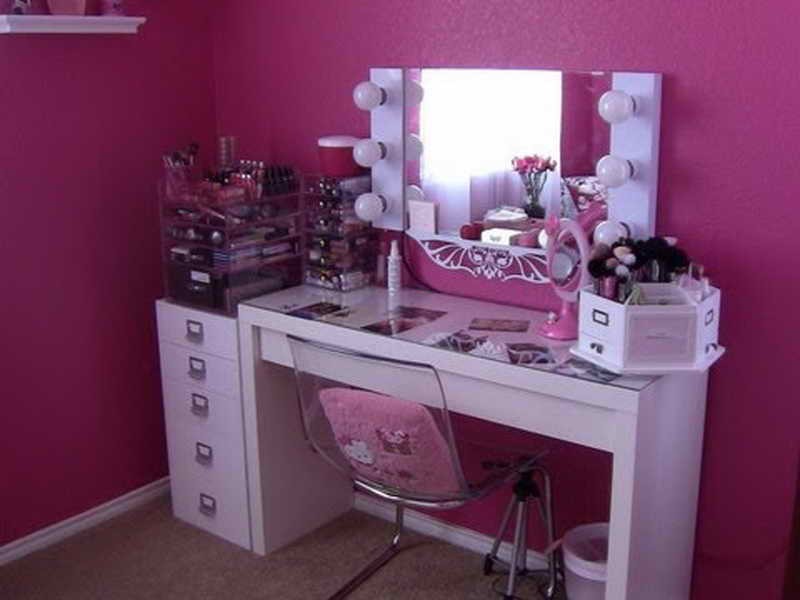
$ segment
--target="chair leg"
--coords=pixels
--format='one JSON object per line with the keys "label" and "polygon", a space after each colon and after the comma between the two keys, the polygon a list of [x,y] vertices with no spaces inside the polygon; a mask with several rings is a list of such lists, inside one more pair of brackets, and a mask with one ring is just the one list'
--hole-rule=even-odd
{"label": "chair leg", "polygon": [[403,528],[404,507],[399,504],[395,504],[395,527],[392,540],[388,548],[387,548],[334,594],[327,600],[341,600],[345,598],[354,591],[394,557],[399,553],[399,547],[401,535]]}

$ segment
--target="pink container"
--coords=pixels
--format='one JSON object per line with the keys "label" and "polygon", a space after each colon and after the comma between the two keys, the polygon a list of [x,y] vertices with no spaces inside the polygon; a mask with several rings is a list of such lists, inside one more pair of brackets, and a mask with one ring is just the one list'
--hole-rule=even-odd
{"label": "pink container", "polygon": [[353,148],[359,139],[351,136],[338,135],[319,138],[318,143],[320,167],[321,175],[329,177],[347,177],[360,175],[363,171],[353,158]]}
{"label": "pink container", "polygon": [[85,15],[87,2],[86,0],[48,0],[48,4],[51,12],[54,15]]}

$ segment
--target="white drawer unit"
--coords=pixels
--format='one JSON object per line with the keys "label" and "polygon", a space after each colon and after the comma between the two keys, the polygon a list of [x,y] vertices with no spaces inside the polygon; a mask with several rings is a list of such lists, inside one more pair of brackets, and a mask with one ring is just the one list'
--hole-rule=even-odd
{"label": "white drawer unit", "polygon": [[242,429],[242,418],[241,403],[237,397],[225,395],[169,380],[164,380],[163,385],[164,405],[167,422],[171,425],[188,426],[195,426],[219,435],[239,436]]}
{"label": "white drawer unit", "polygon": [[242,439],[237,443],[233,443],[230,437],[215,434],[200,426],[186,425],[175,425],[170,423],[167,428],[170,461],[175,463],[177,469],[191,477],[200,480],[220,489],[245,487],[244,452]]}
{"label": "white drawer unit", "polygon": [[172,381],[203,390],[230,395],[238,395],[239,389],[239,371],[237,362],[179,346],[168,341],[160,340],[162,377],[166,381]]}
{"label": "white drawer unit", "polygon": [[172,502],[174,515],[180,519],[245,548],[250,549],[249,519],[246,489],[242,487],[233,487],[227,488],[216,486],[202,479],[196,479],[179,474],[172,476]]}
{"label": "white drawer unit", "polygon": [[173,510],[176,517],[245,548],[251,548],[239,367],[237,321],[233,318],[212,314],[160,300],[156,304],[162,377],[162,385],[169,457]]}
{"label": "white drawer unit", "polygon": [[160,300],[157,304],[159,339],[182,346],[236,361],[238,360],[238,337],[235,318],[213,314],[199,310],[185,307]]}

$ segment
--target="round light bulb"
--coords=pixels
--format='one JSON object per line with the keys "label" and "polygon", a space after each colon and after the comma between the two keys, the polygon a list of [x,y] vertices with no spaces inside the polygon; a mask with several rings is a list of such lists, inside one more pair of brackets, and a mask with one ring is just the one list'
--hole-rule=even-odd
{"label": "round light bulb", "polygon": [[418,135],[412,133],[407,135],[406,144],[406,160],[411,161],[416,161],[420,159],[424,149],[424,145],[421,139]]}
{"label": "round light bulb", "polygon": [[386,91],[375,83],[368,81],[364,81],[355,86],[353,93],[353,99],[355,104],[360,110],[371,111],[385,103],[387,98]]}
{"label": "round light bulb", "polygon": [[543,228],[539,233],[537,239],[538,243],[541,248],[546,248],[549,240],[549,236]]}
{"label": "round light bulb", "polygon": [[626,225],[617,221],[611,220],[607,220],[599,223],[595,228],[593,234],[593,240],[594,244],[602,244],[611,246],[618,241],[629,236],[629,231]]}
{"label": "round light bulb", "polygon": [[420,105],[424,97],[424,89],[420,83],[414,80],[408,79],[405,86],[405,101],[407,106],[415,106]]}
{"label": "round light bulb", "polygon": [[596,167],[596,173],[599,180],[602,184],[609,188],[619,187],[625,184],[633,175],[633,166],[631,162],[625,159],[610,155],[606,155],[599,160]]}
{"label": "round light bulb", "polygon": [[354,208],[357,216],[362,220],[368,222],[372,222],[381,217],[387,208],[387,204],[386,200],[382,195],[371,193],[366,193],[358,196],[355,203]]}
{"label": "round light bulb", "polygon": [[360,165],[364,167],[371,167],[379,161],[386,157],[387,151],[386,147],[383,143],[370,139],[363,139],[356,143],[353,149],[354,160]]}
{"label": "round light bulb", "polygon": [[610,90],[602,95],[598,103],[598,111],[601,117],[607,122],[611,124],[618,124],[628,119],[634,114],[636,107],[635,101],[633,97],[626,93],[618,90]]}
{"label": "round light bulb", "polygon": [[425,201],[425,196],[424,192],[421,187],[412,184],[406,187],[406,199],[412,201],[418,201],[420,202]]}

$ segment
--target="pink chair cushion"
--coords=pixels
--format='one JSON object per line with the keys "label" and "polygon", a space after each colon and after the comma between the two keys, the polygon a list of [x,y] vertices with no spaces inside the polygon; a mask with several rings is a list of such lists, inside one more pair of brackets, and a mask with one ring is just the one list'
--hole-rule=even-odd
{"label": "pink chair cushion", "polygon": [[411,495],[456,496],[463,490],[446,440],[426,407],[411,401],[361,390],[342,388],[329,388],[320,392],[319,398],[340,449],[357,475],[369,482],[375,482]]}

